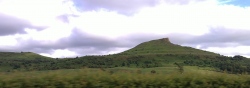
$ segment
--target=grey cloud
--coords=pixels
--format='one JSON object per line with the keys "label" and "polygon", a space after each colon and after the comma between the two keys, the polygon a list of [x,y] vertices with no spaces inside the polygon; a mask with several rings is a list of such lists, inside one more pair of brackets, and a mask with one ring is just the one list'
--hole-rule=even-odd
{"label": "grey cloud", "polygon": [[250,37],[249,32],[250,34],[250,30],[238,30],[225,28],[221,27],[216,27],[218,28],[212,28],[209,33],[206,34],[198,37],[197,36],[196,40],[192,41],[194,43],[199,43],[204,42],[202,43],[211,42],[216,42],[220,43],[231,42],[248,41],[249,37]]}
{"label": "grey cloud", "polygon": [[52,53],[53,49],[49,47],[52,47],[57,48],[57,46],[53,46],[53,44],[45,44],[41,43],[45,41],[38,41],[30,39],[28,40],[22,40],[20,39],[16,41],[18,41],[18,44],[13,46],[0,46],[0,53],[1,51],[4,52],[21,52],[21,51],[25,52],[29,52],[42,53]]}
{"label": "grey cloud", "polygon": [[142,33],[140,34],[132,34],[121,37],[120,38],[125,41],[121,41],[124,42],[128,42],[125,44],[129,44],[129,46],[134,46],[140,44],[140,43],[152,40],[164,38],[169,38],[170,42],[174,44],[183,45],[188,44],[192,44],[191,40],[192,42],[192,40],[197,37],[192,35],[180,33],[163,34],[158,34],[146,33]]}
{"label": "grey cloud", "polygon": [[70,51],[74,51],[75,52],[79,55],[83,56],[84,55],[99,55],[106,54],[110,51],[116,50],[115,49],[115,47],[106,49],[104,50],[96,48],[90,47],[80,47],[76,48],[69,48]]}
{"label": "grey cloud", "polygon": [[15,50],[19,52],[22,51],[29,51],[39,53],[53,53],[53,50],[62,49],[67,49],[75,52],[79,54],[79,55],[100,54],[110,51],[112,51],[118,48],[131,48],[143,42],[156,39],[165,38],[170,38],[170,41],[175,44],[181,45],[190,46],[195,48],[197,45],[201,45],[201,49],[205,49],[209,47],[234,47],[244,45],[250,46],[250,42],[248,38],[250,37],[250,30],[241,30],[231,29],[220,27],[216,27],[218,28],[211,28],[210,32],[207,33],[203,35],[198,36],[183,34],[175,33],[162,35],[146,34],[140,33],[142,34],[132,34],[125,36],[119,37],[116,39],[109,39],[99,36],[92,35],[78,30],[78,29],[73,30],[71,35],[69,36],[53,42],[49,41],[43,41],[33,40],[31,39],[27,40],[17,39],[19,43],[19,46],[10,47],[8,48],[4,47],[0,47],[0,51],[7,51],[7,50],[11,51]]}
{"label": "grey cloud", "polygon": [[98,48],[103,49],[110,47],[126,47],[126,44],[120,43],[121,42],[116,42],[116,40],[107,39],[102,37],[92,35],[85,33],[82,32],[76,29],[72,31],[72,35],[68,36],[70,37],[64,38],[63,38],[60,40],[59,41],[64,43],[65,45],[75,47],[80,47],[82,46],[89,47],[93,46]]}
{"label": "grey cloud", "polygon": [[162,0],[165,2],[171,4],[176,4],[185,5],[190,3],[191,2],[195,2],[206,1],[204,0]]}
{"label": "grey cloud", "polygon": [[125,37],[122,38],[126,41],[122,41],[125,42],[129,42],[130,46],[139,44],[139,43],[155,39],[164,38],[168,37],[169,39],[170,37],[170,41],[175,44],[188,46],[195,47],[198,45],[202,46],[199,48],[205,49],[209,47],[235,47],[244,45],[246,46],[250,46],[250,39],[249,41],[250,34],[250,30],[230,29],[231,28],[219,27],[213,27],[215,28],[211,28],[209,32],[203,35],[199,35],[199,36],[187,34],[179,33],[174,33],[162,35],[143,34],[139,34],[129,35]]}
{"label": "grey cloud", "polygon": [[226,47],[231,46],[246,45],[250,45],[249,36],[250,38],[250,30],[243,30],[237,29],[239,30],[233,29],[232,29],[221,27],[217,27],[215,28],[211,28],[209,33],[199,36],[191,36],[194,38],[190,38],[186,43],[189,44],[198,44],[202,45],[203,48],[212,47]]}
{"label": "grey cloud", "polygon": [[151,40],[163,38],[167,38],[169,36],[163,35],[159,35],[148,33],[143,33],[139,34],[132,34],[120,37],[118,38],[123,41],[118,41],[121,42],[122,42],[126,44],[131,47],[132,46],[133,46],[137,45],[143,42],[145,42]]}
{"label": "grey cloud", "polygon": [[[114,49],[112,48],[123,47],[129,47],[129,45],[119,41],[107,39],[102,37],[91,35],[80,31],[76,29],[74,30],[73,30],[71,35],[67,37],[61,39],[57,41],[42,41],[30,39],[28,40],[18,39],[16,40],[20,43],[16,46],[11,48],[8,48],[0,47],[0,51],[16,51],[18,52],[23,51],[27,51],[39,53],[53,53],[53,50],[62,49],[67,49],[72,50],[78,53],[83,54],[87,53],[89,54],[93,52],[104,52],[110,50]],[[82,52],[83,51],[85,52]]]}
{"label": "grey cloud", "polygon": [[23,30],[26,28],[30,28],[38,30],[41,30],[47,27],[34,26],[28,21],[12,16],[0,13],[0,36],[11,35],[11,34],[15,34],[17,33],[22,34],[27,33]]}
{"label": "grey cloud", "polygon": [[61,20],[62,22],[69,23],[69,18],[72,17],[80,17],[78,15],[72,14],[63,14],[58,16],[57,15],[57,19]]}
{"label": "grey cloud", "polygon": [[197,36],[193,35],[178,33],[174,33],[168,34],[165,36],[169,37],[171,42],[175,44],[183,45],[188,46],[195,47],[198,45],[200,45],[200,48],[205,49],[209,47],[235,47],[243,45],[248,46],[250,45],[250,41],[249,39],[250,35],[250,30],[233,29],[222,27],[213,27],[215,28],[210,28],[210,30],[208,33],[201,35]]}
{"label": "grey cloud", "polygon": [[162,1],[171,4],[187,4],[191,1],[205,1],[203,0],[73,0],[74,4],[79,10],[84,11],[89,11],[102,9],[106,9],[111,11],[115,11],[121,14],[130,15],[132,15],[137,12],[140,8],[145,7],[152,7],[158,4]]}
{"label": "grey cloud", "polygon": [[83,11],[88,11],[97,10],[102,8],[113,11],[117,11],[119,13],[129,15],[134,13],[140,8],[146,6],[153,6],[157,4],[158,2],[159,4],[159,0],[73,0],[76,6],[82,10]]}

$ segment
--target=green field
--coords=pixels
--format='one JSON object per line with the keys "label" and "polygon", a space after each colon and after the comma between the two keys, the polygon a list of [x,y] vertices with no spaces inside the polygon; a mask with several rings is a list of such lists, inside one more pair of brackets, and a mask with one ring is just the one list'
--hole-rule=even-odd
{"label": "green field", "polygon": [[[101,69],[89,69],[91,68],[77,69],[60,70],[52,71],[44,71],[22,72],[14,72],[8,73],[4,72],[0,73],[0,88],[28,88],[32,87],[43,88],[73,88],[73,87],[77,88],[81,87],[82,88],[137,88],[246,88],[250,86],[250,75],[239,75],[223,73],[216,72],[208,70],[209,68],[200,68],[192,66],[187,66],[189,67],[184,67],[185,70],[183,74],[179,73],[177,68],[173,67],[171,68],[163,67],[146,69],[130,68],[123,68]],[[155,70],[157,73],[151,73],[151,70]],[[203,71],[202,69],[207,69]]]}

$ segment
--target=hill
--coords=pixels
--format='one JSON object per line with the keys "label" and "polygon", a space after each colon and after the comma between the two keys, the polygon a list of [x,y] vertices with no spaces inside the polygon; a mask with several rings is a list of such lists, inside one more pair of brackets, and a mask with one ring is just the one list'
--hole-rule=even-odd
{"label": "hill", "polygon": [[0,59],[20,59],[18,60],[23,59],[25,59],[30,60],[40,58],[41,60],[41,58],[45,59],[49,59],[51,57],[47,57],[31,52],[0,52]]}
{"label": "hill", "polygon": [[87,56],[72,58],[54,59],[29,52],[22,52],[18,53],[10,52],[0,52],[0,71],[12,71],[16,70],[20,71],[43,70],[71,69],[78,69],[87,67],[92,68],[111,68],[118,67],[141,68],[153,68],[158,67],[177,68],[181,68],[184,66],[195,66],[212,68],[218,71],[226,71],[230,73],[246,73],[244,72],[250,73],[250,59],[240,56],[229,57],[206,51],[184,46],[177,45],[170,42],[168,38],[161,39],[153,40],[146,42],[142,43],[129,50],[117,54],[111,55]]}
{"label": "hill", "polygon": [[138,45],[133,48],[118,54],[123,55],[136,55],[134,54],[138,55],[153,54],[173,54],[177,55],[180,54],[184,54],[201,55],[210,55],[215,56],[220,55],[212,52],[210,52],[206,51],[193,48],[192,47],[182,46],[175,44],[171,43],[169,39],[170,38],[163,38],[161,39],[153,40],[142,43]]}
{"label": "hill", "polygon": [[[214,53],[171,43],[167,37],[162,39],[154,40],[142,43],[129,50],[113,55],[88,56],[72,58],[58,59],[54,59],[46,57],[30,52],[0,52],[0,78],[4,79],[0,81],[2,87],[24,87],[22,88],[31,87],[58,87],[62,88],[75,87],[130,87],[167,87],[171,88],[182,87],[189,87],[193,88],[200,87],[227,87],[231,88],[240,87],[246,88],[249,87],[250,76],[246,74],[250,74],[250,59],[237,55],[233,57],[227,57]],[[56,71],[40,71],[42,70],[58,70]],[[29,72],[20,72],[22,71],[31,71]],[[242,74],[240,75],[232,75],[234,74]],[[226,74],[231,73],[233,74]]]}
{"label": "hill", "polygon": [[29,52],[0,52],[0,71],[4,71],[21,70],[30,70],[34,69],[37,70],[42,69],[46,69],[47,66],[44,64],[48,64],[54,61],[55,60],[49,57],[46,57],[35,53]]}

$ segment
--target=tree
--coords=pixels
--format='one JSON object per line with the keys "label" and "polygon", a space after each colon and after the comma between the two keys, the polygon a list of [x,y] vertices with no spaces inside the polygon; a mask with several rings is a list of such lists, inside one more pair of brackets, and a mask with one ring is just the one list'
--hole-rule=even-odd
{"label": "tree", "polygon": [[175,62],[174,64],[178,66],[176,67],[178,67],[181,74],[184,72],[183,66],[182,66]]}
{"label": "tree", "polygon": [[157,72],[155,70],[151,70],[151,73],[154,74]]}

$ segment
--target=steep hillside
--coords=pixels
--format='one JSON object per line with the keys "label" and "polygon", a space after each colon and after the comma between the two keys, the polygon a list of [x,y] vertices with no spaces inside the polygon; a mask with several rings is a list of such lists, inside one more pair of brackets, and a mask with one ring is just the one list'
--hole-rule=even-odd
{"label": "steep hillside", "polygon": [[136,55],[134,54],[138,55],[151,54],[176,54],[174,55],[179,54],[184,54],[201,55],[220,55],[215,53],[210,52],[197,49],[190,47],[182,46],[175,44],[171,43],[168,38],[163,38],[161,39],[153,40],[146,42],[140,44],[129,50],[125,51],[119,54],[122,55]]}

